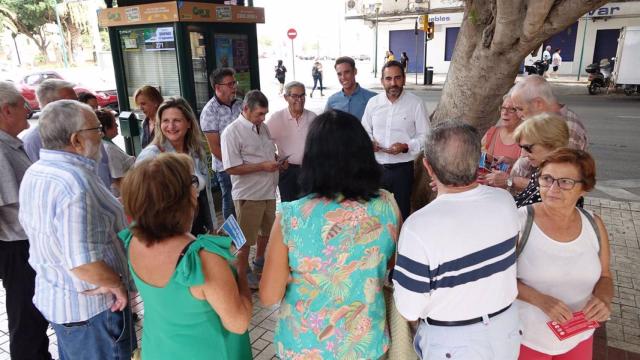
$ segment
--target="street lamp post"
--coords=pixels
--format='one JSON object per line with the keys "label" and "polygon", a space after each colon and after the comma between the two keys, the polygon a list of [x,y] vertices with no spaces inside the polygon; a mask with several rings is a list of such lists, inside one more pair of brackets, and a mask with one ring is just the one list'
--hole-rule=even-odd
{"label": "street lamp post", "polygon": [[59,14],[58,9],[58,5],[57,0],[53,0],[54,4],[54,8],[59,32],[60,39],[60,43],[63,60],[63,62],[66,69],[68,66],[67,54],[66,49],[64,36]]}
{"label": "street lamp post", "polygon": [[378,20],[381,3],[377,2],[375,4],[375,12],[376,16],[375,25],[375,31],[374,62],[374,78],[377,78],[378,62],[378,25],[379,21]]}

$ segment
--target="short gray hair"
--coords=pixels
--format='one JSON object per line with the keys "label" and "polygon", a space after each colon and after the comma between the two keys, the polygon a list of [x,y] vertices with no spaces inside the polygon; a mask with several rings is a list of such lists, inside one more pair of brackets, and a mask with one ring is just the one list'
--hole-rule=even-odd
{"label": "short gray hair", "polygon": [[529,103],[536,98],[540,98],[549,104],[554,104],[558,102],[557,99],[553,93],[550,83],[541,76],[539,75],[529,75],[524,78],[513,86],[512,90],[509,92],[511,95],[516,94],[521,97],[524,102]]}
{"label": "short gray hair", "polygon": [[44,149],[55,150],[61,150],[69,145],[72,134],[81,129],[85,124],[88,115],[95,116],[93,109],[88,105],[75,100],[59,100],[52,102],[45,106],[40,115],[39,120],[39,131]]}
{"label": "short gray hair", "polygon": [[25,100],[24,99],[21,94],[13,83],[8,81],[0,81],[0,107],[7,105],[15,105]]}
{"label": "short gray hair", "polygon": [[290,90],[293,88],[302,88],[304,91],[305,89],[305,85],[302,83],[298,81],[291,81],[284,86],[285,95],[290,95]]}
{"label": "short gray hair", "polygon": [[457,121],[447,121],[436,126],[426,140],[424,154],[434,173],[437,178],[443,185],[450,186],[463,186],[471,184],[476,180],[481,148],[480,137],[478,131],[470,125]]}
{"label": "short gray hair", "polygon": [[41,108],[43,108],[48,104],[53,101],[60,100],[58,93],[61,89],[69,88],[73,90],[74,84],[64,80],[58,79],[46,79],[39,85],[36,91],[37,100]]}
{"label": "short gray hair", "polygon": [[266,96],[262,92],[258,90],[250,90],[245,96],[243,102],[243,107],[247,107],[251,110],[254,110],[258,106],[265,108],[268,108],[268,100]]}

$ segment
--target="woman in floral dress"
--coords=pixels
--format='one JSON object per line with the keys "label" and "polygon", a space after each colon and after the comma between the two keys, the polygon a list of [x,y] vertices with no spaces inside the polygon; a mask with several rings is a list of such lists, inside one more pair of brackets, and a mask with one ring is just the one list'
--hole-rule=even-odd
{"label": "woman in floral dress", "polygon": [[400,222],[400,215],[392,194],[380,189],[381,169],[375,159],[371,141],[357,119],[351,115],[340,111],[328,111],[317,117],[310,127],[306,143],[300,179],[302,189],[306,196],[296,201],[281,204],[271,234],[260,290],[261,301],[266,305],[281,303],[274,341],[281,359],[378,359],[388,350],[389,339],[385,324],[385,304],[382,289],[386,273],[393,260]]}

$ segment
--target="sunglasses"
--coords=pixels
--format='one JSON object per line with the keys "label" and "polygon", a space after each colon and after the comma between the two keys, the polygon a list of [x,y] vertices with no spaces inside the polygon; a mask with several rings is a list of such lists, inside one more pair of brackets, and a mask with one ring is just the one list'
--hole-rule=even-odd
{"label": "sunglasses", "polygon": [[523,150],[524,150],[529,153],[532,153],[532,150],[535,144],[519,144],[519,147]]}

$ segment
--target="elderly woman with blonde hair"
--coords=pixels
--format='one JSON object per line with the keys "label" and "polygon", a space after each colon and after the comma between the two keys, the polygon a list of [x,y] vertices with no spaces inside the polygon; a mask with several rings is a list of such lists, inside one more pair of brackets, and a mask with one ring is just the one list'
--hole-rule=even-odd
{"label": "elderly woman with blonde hair", "polygon": [[546,155],[559,148],[567,146],[569,141],[569,130],[565,120],[560,115],[548,113],[542,113],[526,119],[516,128],[514,135],[515,139],[522,151],[522,156],[526,157],[534,167],[534,170],[527,185],[524,190],[515,196],[515,200],[518,207],[540,202],[541,200],[538,179],[538,167]]}
{"label": "elderly woman with blonde hair", "polygon": [[189,104],[183,99],[179,97],[171,97],[164,101],[157,110],[157,116],[155,136],[152,142],[141,152],[136,161],[136,165],[147,159],[153,158],[164,152],[172,152],[188,154],[193,159],[195,176],[199,178],[198,197],[198,211],[195,216],[191,232],[195,234],[211,233],[217,229],[217,219],[211,191],[210,171],[211,167],[208,155],[208,143]]}

